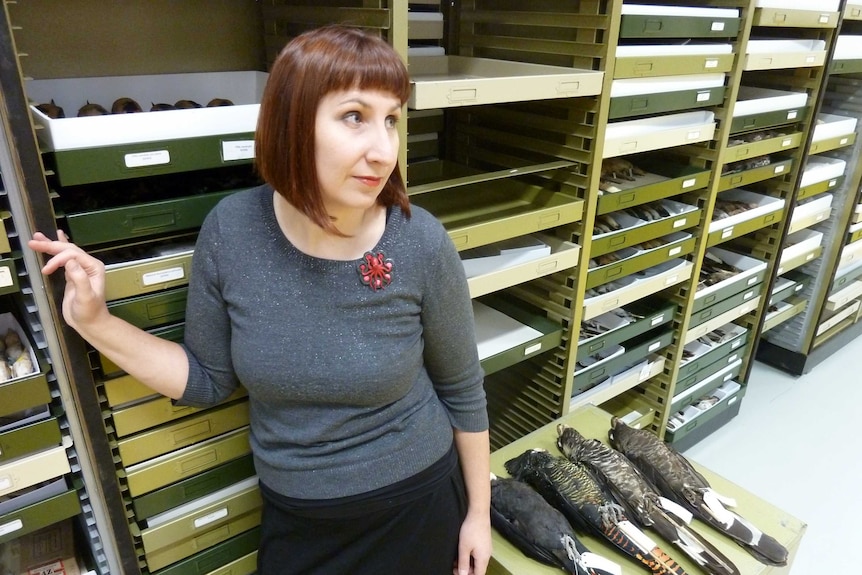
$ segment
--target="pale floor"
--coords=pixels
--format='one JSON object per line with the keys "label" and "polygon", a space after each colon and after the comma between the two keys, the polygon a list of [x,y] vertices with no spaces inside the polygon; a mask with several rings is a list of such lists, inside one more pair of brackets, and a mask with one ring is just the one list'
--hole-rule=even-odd
{"label": "pale floor", "polygon": [[862,574],[862,492],[862,444],[859,437],[862,419],[862,338],[858,338],[802,376],[795,377],[758,362],[753,367],[747,392],[738,415],[714,433],[684,452],[686,456],[739,485],[806,523],[808,527],[791,570],[791,575]]}

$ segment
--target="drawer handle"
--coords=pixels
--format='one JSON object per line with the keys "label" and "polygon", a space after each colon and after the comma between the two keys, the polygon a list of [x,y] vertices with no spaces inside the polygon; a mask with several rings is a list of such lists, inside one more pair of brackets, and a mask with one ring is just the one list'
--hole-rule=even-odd
{"label": "drawer handle", "polygon": [[136,232],[140,232],[149,231],[174,226],[178,224],[177,216],[174,210],[162,211],[138,214],[130,216],[124,223],[129,231]]}
{"label": "drawer handle", "polygon": [[580,81],[566,81],[558,83],[556,90],[558,94],[565,95],[573,95],[578,93],[580,88]]}
{"label": "drawer handle", "polygon": [[172,436],[175,445],[179,445],[185,443],[198,436],[204,436],[212,432],[212,426],[210,420],[206,420],[201,422],[186,426],[174,432]]}
{"label": "drawer handle", "polygon": [[478,96],[478,88],[464,88],[460,89],[451,89],[447,98],[450,102],[462,102],[475,101]]}
{"label": "drawer handle", "polygon": [[180,468],[183,474],[187,474],[210,465],[219,461],[219,456],[216,449],[209,449],[204,452],[196,456],[180,462]]}
{"label": "drawer handle", "polygon": [[742,157],[748,155],[750,152],[750,148],[746,147],[743,147],[737,150],[737,157]]}
{"label": "drawer handle", "polygon": [[551,261],[542,263],[537,266],[537,274],[545,274],[549,273],[557,268],[559,263],[556,259]]}

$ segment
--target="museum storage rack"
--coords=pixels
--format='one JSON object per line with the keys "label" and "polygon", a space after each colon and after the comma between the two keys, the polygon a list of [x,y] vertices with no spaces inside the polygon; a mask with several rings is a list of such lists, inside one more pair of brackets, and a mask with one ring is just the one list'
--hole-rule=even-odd
{"label": "museum storage rack", "polygon": [[[813,171],[821,171],[814,194],[823,194],[828,189],[833,195],[831,215],[810,229],[822,236],[823,254],[799,268],[808,285],[800,295],[809,303],[807,309],[786,323],[766,333],[758,352],[758,359],[795,375],[811,371],[819,362],[860,334],[857,323],[859,306],[860,270],[857,257],[859,233],[859,187],[862,176],[859,165],[860,144],[857,139],[858,123],[862,110],[857,103],[862,69],[859,40],[862,36],[862,5],[847,1],[842,7],[836,40],[826,72],[821,109],[811,140],[809,165],[818,162]],[[799,197],[812,197],[804,180],[800,184]]]}
{"label": "museum storage rack", "polygon": [[[18,145],[14,153],[25,167],[14,195],[26,216],[19,234],[60,229],[107,261],[111,310],[164,337],[181,339],[188,265],[197,228],[210,207],[225,194],[253,185],[251,136],[265,72],[286,40],[304,29],[334,21],[359,25],[385,36],[406,58],[414,87],[402,128],[402,159],[411,202],[430,210],[446,227],[467,269],[489,405],[493,449],[500,448],[590,402],[683,447],[703,437],[738,412],[767,307],[809,284],[776,280],[822,247],[808,241],[786,262],[782,248],[788,226],[839,12],[782,8],[760,0],[637,2],[587,0],[361,1],[154,1],[132,8],[92,1],[21,0],[5,3],[5,29],[15,32],[3,47],[24,79],[22,92],[33,105],[54,100],[65,107],[68,121],[52,119],[19,101],[17,138],[39,140],[41,151]],[[67,408],[87,450],[81,494],[95,493],[98,506],[83,538],[101,573],[238,574],[253,572],[259,505],[247,444],[247,415],[242,392],[210,410],[180,409],[147,391],[65,328],[59,313],[62,280],[44,278],[48,303],[36,300],[45,333],[58,342],[52,358],[76,399]],[[236,100],[233,107],[72,119],[79,105],[133,95],[142,104],[224,96]],[[26,254],[34,295],[44,289],[33,254]],[[751,42],[802,38],[804,48],[788,52],[786,45]],[[748,202],[741,213],[725,213],[729,199]],[[720,266],[732,266],[730,277],[710,277]],[[701,397],[721,399],[707,411]]]}
{"label": "museum storage rack", "polygon": [[[63,362],[63,345],[55,329],[50,300],[43,289],[39,261],[24,245],[34,225],[53,227],[48,211],[38,216],[31,211],[32,205],[24,199],[29,186],[39,187],[43,180],[27,102],[22,89],[19,69],[6,63],[16,62],[11,32],[4,15],[0,34],[5,63],[0,69],[0,91],[3,102],[0,118],[0,274],[0,325],[3,339],[2,382],[0,386],[0,563],[5,571],[16,572],[37,566],[19,563],[25,558],[33,558],[43,551],[49,554],[50,564],[39,564],[45,571],[71,569],[70,559],[105,571],[113,553],[110,532],[102,522],[106,506],[89,437],[75,407],[80,395]],[[62,554],[75,532],[88,542],[73,558]]]}

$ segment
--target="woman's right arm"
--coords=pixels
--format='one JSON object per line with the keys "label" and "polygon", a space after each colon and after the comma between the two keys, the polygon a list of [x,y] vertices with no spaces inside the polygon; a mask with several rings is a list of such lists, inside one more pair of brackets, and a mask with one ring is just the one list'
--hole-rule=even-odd
{"label": "woman's right arm", "polygon": [[62,230],[58,230],[58,240],[52,240],[38,231],[27,245],[35,251],[52,256],[42,268],[42,273],[48,275],[64,267],[66,283],[63,304],[63,316],[67,323],[81,335],[84,339],[128,374],[157,392],[178,400],[185,392],[189,371],[188,356],[180,344],[150,334],[109,313],[105,299],[105,268],[102,262],[68,240]]}

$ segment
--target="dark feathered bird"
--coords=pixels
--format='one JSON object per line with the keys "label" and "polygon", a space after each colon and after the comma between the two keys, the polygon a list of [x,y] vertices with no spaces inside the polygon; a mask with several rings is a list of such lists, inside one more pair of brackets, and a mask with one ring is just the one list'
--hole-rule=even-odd
{"label": "dark feathered bird", "polygon": [[150,110],[151,112],[156,111],[161,111],[174,110],[176,109],[173,104],[165,103],[152,103]]}
{"label": "dark feathered bird", "polygon": [[623,454],[596,439],[587,439],[572,427],[561,424],[557,426],[558,433],[557,446],[570,461],[583,463],[591,469],[602,484],[608,488],[617,501],[625,507],[629,515],[645,528],[652,528],[691,558],[710,575],[739,575],[739,571],[729,559],[704,538],[688,527],[686,519],[691,520],[691,514],[686,511],[681,518],[667,512],[666,508],[680,507],[676,504],[668,505],[655,488]]}
{"label": "dark feathered bird", "polygon": [[[598,568],[590,565],[599,562],[577,538],[570,524],[560,511],[553,507],[529,485],[515,479],[491,477],[491,522],[496,529],[526,555],[540,562],[560,568],[572,575],[601,575],[607,573],[619,573],[620,567],[614,564],[615,570]],[[602,558],[607,564],[612,563]]]}
{"label": "dark feathered bird", "polygon": [[174,105],[176,109],[187,109],[202,108],[201,104],[198,103],[192,100],[184,99],[182,100],[178,100]]}
{"label": "dark feathered bird", "polygon": [[138,113],[143,111],[141,107],[133,98],[123,97],[114,101],[112,105],[111,112],[113,114]]}
{"label": "dark feathered bird", "polygon": [[231,106],[234,105],[232,101],[228,99],[220,98],[214,98],[207,103],[207,107]]}
{"label": "dark feathered bird", "polygon": [[654,574],[684,575],[685,571],[628,519],[623,508],[614,502],[610,493],[599,484],[584,465],[574,463],[563,457],[556,457],[544,450],[535,449],[527,451],[505,463],[506,469],[512,477],[529,483],[550,503],[562,512],[576,528],[604,539],[626,554],[635,559]]}
{"label": "dark feathered bird", "polygon": [[95,116],[104,115],[108,115],[108,111],[102,106],[98,104],[94,104],[87,101],[87,103],[79,109],[77,115],[78,117]]}
{"label": "dark feathered bird", "polygon": [[37,105],[36,108],[41,112],[50,118],[54,119],[65,118],[65,114],[63,108],[56,105],[53,99],[49,103],[45,103]]}
{"label": "dark feathered bird", "polygon": [[788,550],[777,541],[734,512],[727,509],[721,500],[725,499],[714,491],[707,480],[696,470],[686,458],[651,432],[630,427],[617,418],[613,417],[609,437],[612,445],[626,456],[658,489],[664,496],[682,505],[696,516],[734,539],[763,563],[779,566],[787,565]]}

